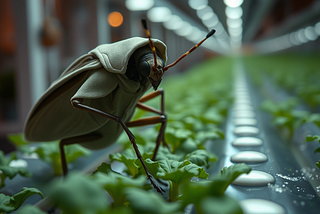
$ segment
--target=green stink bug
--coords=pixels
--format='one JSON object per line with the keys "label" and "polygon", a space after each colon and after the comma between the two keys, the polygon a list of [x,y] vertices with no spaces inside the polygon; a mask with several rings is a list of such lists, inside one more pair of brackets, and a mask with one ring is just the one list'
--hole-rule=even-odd
{"label": "green stink bug", "polygon": [[[124,130],[127,134],[134,148],[138,158],[141,162],[152,185],[161,193],[161,188],[154,180],[146,167],[136,144],[134,136],[128,127],[138,126],[161,123],[161,127],[156,141],[156,145],[153,157],[155,158],[158,148],[161,142],[165,145],[164,134],[167,119],[164,111],[163,90],[157,90],[162,78],[163,73],[195,49],[214,33],[213,29],[205,38],[171,65],[165,66],[167,59],[166,46],[161,40],[151,39],[145,20],[141,20],[149,38],[134,37],[114,43],[101,45],[74,61],[47,90],[31,109],[25,124],[24,133],[25,139],[31,142],[60,140],[60,149],[63,174],[67,174],[67,165],[63,146],[77,143],[89,149],[102,149],[114,143]],[[134,121],[130,121],[136,107],[160,115],[153,117],[145,118]],[[157,96],[161,96],[161,109],[157,110],[142,103]],[[143,97],[143,95],[152,86],[155,91]]]}

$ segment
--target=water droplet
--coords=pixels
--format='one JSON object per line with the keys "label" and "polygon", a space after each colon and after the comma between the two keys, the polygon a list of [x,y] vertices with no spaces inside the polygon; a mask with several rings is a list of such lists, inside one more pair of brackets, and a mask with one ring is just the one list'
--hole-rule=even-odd
{"label": "water droplet", "polygon": [[303,202],[302,200],[300,203],[301,206],[304,206],[305,204],[304,200]]}
{"label": "water droplet", "polygon": [[[291,181],[301,181],[301,177],[290,177],[290,174],[289,176],[283,175],[279,173],[278,173],[275,175],[283,179],[285,179]],[[288,183],[289,182],[285,183],[288,184]]]}

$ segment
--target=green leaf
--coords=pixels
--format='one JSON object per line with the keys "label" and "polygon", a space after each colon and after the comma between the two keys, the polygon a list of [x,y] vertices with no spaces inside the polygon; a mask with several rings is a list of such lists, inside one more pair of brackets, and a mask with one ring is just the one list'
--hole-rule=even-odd
{"label": "green leaf", "polygon": [[14,145],[18,147],[24,145],[28,145],[28,143],[24,140],[23,133],[12,133],[7,135],[8,140],[14,144]]}
{"label": "green leaf", "polygon": [[85,148],[80,145],[76,144],[72,145],[69,145],[65,147],[66,157],[68,163],[74,162],[77,159],[81,157],[86,156],[86,157],[90,156],[91,152],[91,151]]}
{"label": "green leaf", "polygon": [[188,160],[193,163],[199,166],[204,166],[208,168],[210,167],[210,162],[216,162],[218,159],[218,157],[214,154],[206,150],[198,149],[200,150],[196,150],[186,155],[185,160]]}
{"label": "green leaf", "polygon": [[205,113],[201,119],[204,123],[212,123],[217,124],[221,123],[224,119],[224,117],[220,114],[219,109],[218,109],[215,107],[210,107]]}
{"label": "green leaf", "polygon": [[171,147],[173,151],[174,152],[180,145],[182,141],[182,140],[178,138],[172,133],[166,132],[165,134],[165,138],[167,142]]}
{"label": "green leaf", "polygon": [[243,213],[240,206],[236,200],[226,195],[222,195],[224,196],[214,197],[210,196],[205,198],[201,203],[201,209],[202,209],[204,213],[209,214],[224,213],[241,214]]}
{"label": "green leaf", "polygon": [[318,162],[317,161],[315,165],[320,169],[320,159]]}
{"label": "green leaf", "polygon": [[181,185],[191,180],[192,177],[196,177],[205,179],[209,176],[202,167],[197,166],[197,165],[192,163],[189,161],[185,160],[181,162],[173,160],[160,160],[159,163],[161,168],[160,169],[161,171],[157,173],[157,177],[162,179],[165,180],[169,181],[170,185],[169,194],[170,201],[176,201],[178,197],[179,193],[179,189]]}
{"label": "green leaf", "polygon": [[13,160],[17,160],[17,156],[15,152],[11,152],[9,157],[7,159],[5,156],[4,152],[0,150],[0,166],[8,166],[11,161]]}
{"label": "green leaf", "polygon": [[44,212],[38,208],[34,206],[27,204],[29,205],[25,205],[19,209],[19,210],[14,213],[16,214],[47,214],[47,212]]}
{"label": "green leaf", "polygon": [[13,167],[9,166],[10,162],[17,159],[16,153],[12,152],[8,158],[6,158],[3,152],[4,151],[0,151],[0,172],[1,170],[0,177],[1,182],[0,184],[0,188],[4,187],[5,185],[5,180],[8,176],[11,179],[15,177],[18,174],[25,177],[31,177],[32,175],[26,168],[20,167]]}
{"label": "green leaf", "polygon": [[320,114],[318,113],[316,114],[311,114],[308,119],[307,122],[314,122],[319,128],[320,126]]}
{"label": "green leaf", "polygon": [[0,170],[8,177],[11,179],[15,177],[18,173],[19,174],[22,176],[27,177],[31,177],[32,175],[26,168],[20,167],[1,166],[0,165]]}
{"label": "green leaf", "polygon": [[316,149],[315,148],[314,153],[320,153],[320,147]]}
{"label": "green leaf", "polygon": [[[143,133],[143,137],[141,134],[135,134],[135,140],[138,145],[142,145],[142,146],[147,144],[147,140],[148,138],[151,139],[156,137],[154,136],[157,136],[154,129],[148,129],[148,131],[144,131]],[[132,144],[130,140],[129,140],[127,135],[125,134],[120,136],[120,139],[117,140],[117,143],[122,144],[124,148],[125,149],[132,148]]]}
{"label": "green leaf", "polygon": [[232,165],[228,167],[224,167],[221,171],[220,175],[213,176],[210,180],[212,181],[212,186],[215,190],[215,194],[219,196],[224,194],[225,191],[229,185],[230,184],[240,175],[244,173],[248,173],[247,174],[251,171],[251,168],[245,164],[243,163],[239,164]]}
{"label": "green leaf", "polygon": [[320,136],[318,135],[307,135],[305,139],[307,143],[308,142],[312,142],[316,140],[320,143]]}
{"label": "green leaf", "polygon": [[[177,154],[171,153],[171,152],[167,147],[159,146],[158,152],[157,153],[156,160],[166,159],[170,159],[179,161],[183,160],[184,154]],[[153,156],[148,157],[143,155],[144,160],[145,159],[149,158],[150,160],[152,157]],[[152,148],[154,148],[154,145],[152,145]],[[152,153],[153,155],[153,152]]]}
{"label": "green leaf", "polygon": [[188,130],[193,131],[197,131],[203,129],[204,125],[202,121],[201,120],[191,116],[187,116],[189,117],[186,117],[182,120],[185,124],[185,128]]}
{"label": "green leaf", "polygon": [[114,171],[113,171],[110,164],[104,162],[92,173],[94,174],[98,172],[101,172],[107,174],[110,172],[116,172]]}
{"label": "green leaf", "polygon": [[125,164],[127,168],[127,172],[133,177],[135,177],[139,174],[139,170],[137,164],[136,166],[135,162],[137,159],[137,158],[136,154],[132,148],[128,148],[121,153],[110,154],[110,158],[111,162],[116,161],[117,161],[121,162]]}
{"label": "green leaf", "polygon": [[[150,160],[152,159],[147,159],[145,160],[144,161],[144,162],[148,170],[153,177],[157,177],[157,173],[161,171],[161,168],[159,162],[155,161]],[[139,167],[139,172],[140,170],[141,174],[146,174],[146,173],[143,167],[142,168],[142,164],[140,160],[136,160],[135,164]]]}
{"label": "green leaf", "polygon": [[[224,198],[224,193],[227,187],[240,175],[244,173],[250,173],[251,168],[244,164],[237,164],[229,167],[226,167],[222,169],[220,174],[214,176],[207,181],[191,182],[185,184],[182,189],[182,195],[180,198],[182,201],[184,207],[189,204],[194,204],[198,213],[207,213],[207,209],[209,205],[209,202],[204,203],[202,202],[206,200],[216,203],[213,201],[219,201],[222,203],[221,206],[216,206],[218,207],[211,206],[212,210],[208,213],[225,213],[220,208],[224,206],[228,207],[230,202],[229,198]],[[233,206],[232,210],[238,211],[236,204],[230,204]]]}
{"label": "green leaf", "polygon": [[[59,141],[51,141],[53,142],[48,142],[40,143],[34,152],[45,162],[51,165],[54,171],[55,175],[59,175],[62,173],[61,158],[60,156]],[[84,156],[88,156],[92,153],[87,149],[77,144],[73,144],[75,145],[69,145],[65,147],[65,151],[66,159],[68,163],[73,162],[80,157]]]}
{"label": "green leaf", "polygon": [[[310,135],[307,135],[305,139],[305,142],[312,142],[316,140],[320,143],[320,136],[318,135],[312,135],[314,136]],[[320,153],[320,147],[316,149],[315,148],[314,153]],[[319,162],[318,163],[317,161],[316,166],[318,166]]]}
{"label": "green leaf", "polygon": [[221,131],[220,133],[213,131],[199,131],[198,133],[197,131],[195,138],[201,142],[205,143],[208,140],[218,139],[222,139],[221,136]]}
{"label": "green leaf", "polygon": [[180,203],[176,202],[174,203],[169,203],[164,200],[162,196],[157,193],[153,192],[147,192],[147,191],[136,188],[128,188],[125,190],[126,196],[127,198],[130,203],[131,206],[134,211],[134,213],[145,214],[183,214],[184,212],[179,210],[181,210],[181,208]]}
{"label": "green leaf", "polygon": [[193,152],[193,151],[198,149],[202,147],[202,145],[195,140],[191,138],[188,138],[188,139],[181,141],[181,143],[179,147],[175,150],[175,153],[179,154],[183,154],[184,156],[184,154]]}
{"label": "green leaf", "polygon": [[102,212],[105,212],[108,206],[108,201],[105,194],[104,190],[100,188],[98,184],[92,181],[89,177],[79,173],[70,173],[63,182],[57,180],[51,184],[49,190],[51,199],[62,211],[66,213],[89,214],[94,214]]}
{"label": "green leaf", "polygon": [[32,195],[37,194],[41,196],[43,199],[43,195],[38,189],[34,188],[30,188],[24,187],[21,192],[20,192],[16,194],[11,197],[3,194],[0,194],[0,213],[3,212],[11,212],[18,209],[23,203],[26,199]]}
{"label": "green leaf", "polygon": [[169,180],[177,184],[185,182],[186,180],[190,180],[191,178],[195,176],[197,177],[207,179],[208,175],[204,170],[203,168],[191,163],[191,162],[186,160],[179,162],[180,161],[170,160],[161,160],[160,159],[159,164],[161,168],[161,171],[157,173],[157,177],[158,177],[165,180]]}
{"label": "green leaf", "polygon": [[251,171],[251,168],[245,164],[243,163],[239,164],[236,164],[228,167],[224,167],[221,171],[221,174],[219,175],[214,176],[210,179],[212,182],[212,186],[213,186],[215,190],[215,194],[220,195],[218,196],[223,195],[228,186],[240,175],[244,173],[248,173],[247,174]]}
{"label": "green leaf", "polygon": [[146,184],[146,178],[145,176],[141,176],[135,179],[133,179],[111,171],[106,174],[99,172],[95,173],[92,177],[93,181],[108,192],[113,199],[113,205],[118,206],[122,206],[126,204],[127,200],[124,193],[127,188],[130,187],[136,187],[143,188]]}

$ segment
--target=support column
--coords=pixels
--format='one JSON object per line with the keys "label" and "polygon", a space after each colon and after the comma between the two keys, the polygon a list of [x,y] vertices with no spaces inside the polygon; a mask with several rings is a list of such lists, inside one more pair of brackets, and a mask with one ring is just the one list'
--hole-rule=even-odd
{"label": "support column", "polygon": [[46,64],[43,46],[41,45],[40,34],[43,22],[43,15],[42,0],[21,0],[19,1],[11,1],[14,16],[16,35],[17,48],[16,57],[17,66],[16,69],[16,78],[19,119],[19,129],[22,128],[26,117],[32,104],[35,103],[46,89],[48,85],[46,75]]}

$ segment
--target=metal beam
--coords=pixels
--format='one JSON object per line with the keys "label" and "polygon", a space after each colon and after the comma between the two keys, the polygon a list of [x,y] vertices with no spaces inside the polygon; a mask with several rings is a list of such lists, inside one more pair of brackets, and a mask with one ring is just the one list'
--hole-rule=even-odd
{"label": "metal beam", "polygon": [[[251,16],[250,17],[250,22],[248,18],[248,22],[246,26],[248,26],[248,27],[244,33],[243,37],[243,41],[249,41],[253,40],[257,33],[263,20],[270,11],[276,2],[275,0],[269,0],[265,1],[259,1],[262,3],[257,3],[257,9],[251,12],[254,14]],[[248,10],[246,15],[247,15],[250,13]]]}

